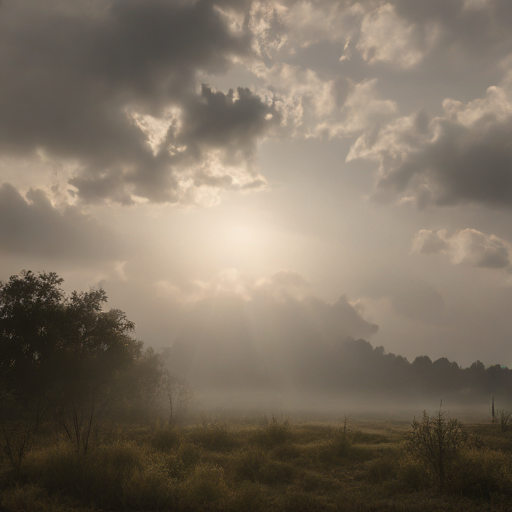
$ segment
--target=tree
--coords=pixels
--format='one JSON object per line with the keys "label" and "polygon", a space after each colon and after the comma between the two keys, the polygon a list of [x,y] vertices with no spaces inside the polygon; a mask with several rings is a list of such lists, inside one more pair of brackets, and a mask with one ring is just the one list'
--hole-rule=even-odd
{"label": "tree", "polygon": [[163,382],[163,389],[168,401],[169,407],[169,426],[173,426],[181,420],[186,413],[189,406],[194,397],[194,390],[186,379],[181,376],[171,375],[167,370]]}
{"label": "tree", "polygon": [[2,395],[18,406],[51,413],[54,418],[64,429],[79,451],[86,451],[93,418],[101,398],[106,396],[118,377],[134,365],[142,357],[142,343],[129,336],[135,326],[122,311],[115,309],[103,311],[103,306],[108,299],[103,289],[65,294],[61,287],[63,279],[54,273],[36,273],[24,271],[17,275],[11,276],[8,282],[0,282],[0,383]]}
{"label": "tree", "polygon": [[411,430],[408,434],[407,449],[422,461],[441,491],[445,490],[445,485],[453,465],[462,450],[468,442],[468,435],[460,421],[454,418],[448,419],[445,412],[440,409],[435,415],[431,416],[424,410],[422,422],[414,419],[411,425]]}

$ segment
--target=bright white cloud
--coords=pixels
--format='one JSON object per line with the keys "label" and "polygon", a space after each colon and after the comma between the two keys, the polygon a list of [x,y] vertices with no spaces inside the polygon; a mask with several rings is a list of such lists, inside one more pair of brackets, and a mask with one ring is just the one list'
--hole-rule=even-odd
{"label": "bright white cloud", "polygon": [[397,16],[395,9],[392,4],[384,4],[377,9],[369,12],[365,15],[361,25],[361,35],[356,46],[367,63],[388,62],[402,68],[408,68],[417,64],[423,59],[426,50],[434,44],[436,37],[436,32],[433,26],[426,28],[426,49],[421,48],[419,38],[414,25]]}

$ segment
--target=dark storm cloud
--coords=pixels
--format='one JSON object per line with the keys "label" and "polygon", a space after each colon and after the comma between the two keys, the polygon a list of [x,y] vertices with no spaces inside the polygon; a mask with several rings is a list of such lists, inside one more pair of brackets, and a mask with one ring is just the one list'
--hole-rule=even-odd
{"label": "dark storm cloud", "polygon": [[[129,203],[131,193],[156,201],[178,201],[179,166],[188,157],[201,164],[202,147],[222,149],[227,160],[236,160],[235,155],[250,153],[257,139],[272,123],[265,116],[271,108],[242,88],[234,100],[232,94],[212,93],[207,87],[198,95],[196,91],[197,72],[222,73],[230,67],[233,57],[249,56],[251,39],[247,30],[231,31],[224,17],[212,1],[185,2],[158,0],[122,0],[103,4],[50,2],[40,3],[27,0],[2,6],[4,15],[0,21],[0,147],[6,153],[27,154],[41,147],[54,156],[79,162],[83,170],[70,182],[77,187],[82,198],[89,201],[110,199]],[[174,124],[170,134],[186,147],[185,154],[171,155],[166,147],[155,153],[148,143],[148,137],[129,112],[161,118],[168,107],[177,107],[183,117],[184,134],[179,135]],[[225,9],[238,8],[228,2],[220,2]]]}
{"label": "dark storm cloud", "polygon": [[9,254],[19,254],[39,257],[49,257],[59,260],[72,260],[78,262],[96,262],[102,260],[115,260],[120,258],[120,249],[114,240],[113,234],[101,227],[92,219],[69,206],[62,210],[54,207],[44,192],[38,189],[30,189],[24,198],[11,184],[5,183],[0,186],[0,251]]}

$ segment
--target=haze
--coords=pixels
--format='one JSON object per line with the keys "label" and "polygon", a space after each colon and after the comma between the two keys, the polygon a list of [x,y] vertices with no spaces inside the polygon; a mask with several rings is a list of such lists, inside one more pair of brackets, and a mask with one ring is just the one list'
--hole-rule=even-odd
{"label": "haze", "polygon": [[[475,361],[512,366],[512,261],[512,3],[508,0],[379,1],[85,0],[2,0],[0,12],[0,280],[26,270],[58,272],[68,290],[104,287],[111,307],[122,309],[137,325],[137,338],[163,352],[179,340],[195,347],[196,368],[206,369],[211,353],[245,353],[232,363],[241,373],[248,354],[273,354],[266,366],[294,358],[304,336],[321,346],[351,337],[362,338],[412,362],[417,356],[445,357],[466,367]],[[208,319],[203,329],[192,329],[199,316]]]}

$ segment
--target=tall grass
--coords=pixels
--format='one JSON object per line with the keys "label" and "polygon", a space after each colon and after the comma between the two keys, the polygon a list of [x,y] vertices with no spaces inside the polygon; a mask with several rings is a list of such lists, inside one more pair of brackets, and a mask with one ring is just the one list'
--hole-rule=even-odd
{"label": "tall grass", "polygon": [[90,452],[87,458],[80,457],[68,446],[58,446],[36,451],[29,454],[22,469],[25,479],[31,482],[37,482],[51,495],[62,493],[84,504],[114,510],[137,510],[143,508],[151,510],[173,505],[172,488],[165,459],[147,448],[124,442],[98,447]]}
{"label": "tall grass", "polygon": [[337,428],[327,425],[292,425],[287,421],[273,418],[259,426],[210,422],[190,428],[121,427],[110,435],[107,443],[93,445],[85,458],[79,456],[69,443],[48,442],[46,447],[32,448],[18,468],[12,468],[6,459],[0,466],[0,510],[7,512],[43,512],[158,511],[189,512],[324,511],[425,511],[456,510],[467,512],[487,510],[506,511],[512,500],[512,437],[495,426],[470,428],[492,443],[465,443],[457,449],[457,454],[445,468],[445,485],[440,490],[436,473],[415,450],[406,450],[406,443],[399,445],[400,436],[405,439],[403,428],[377,430],[374,424],[368,432],[357,423],[357,429],[345,420]]}

